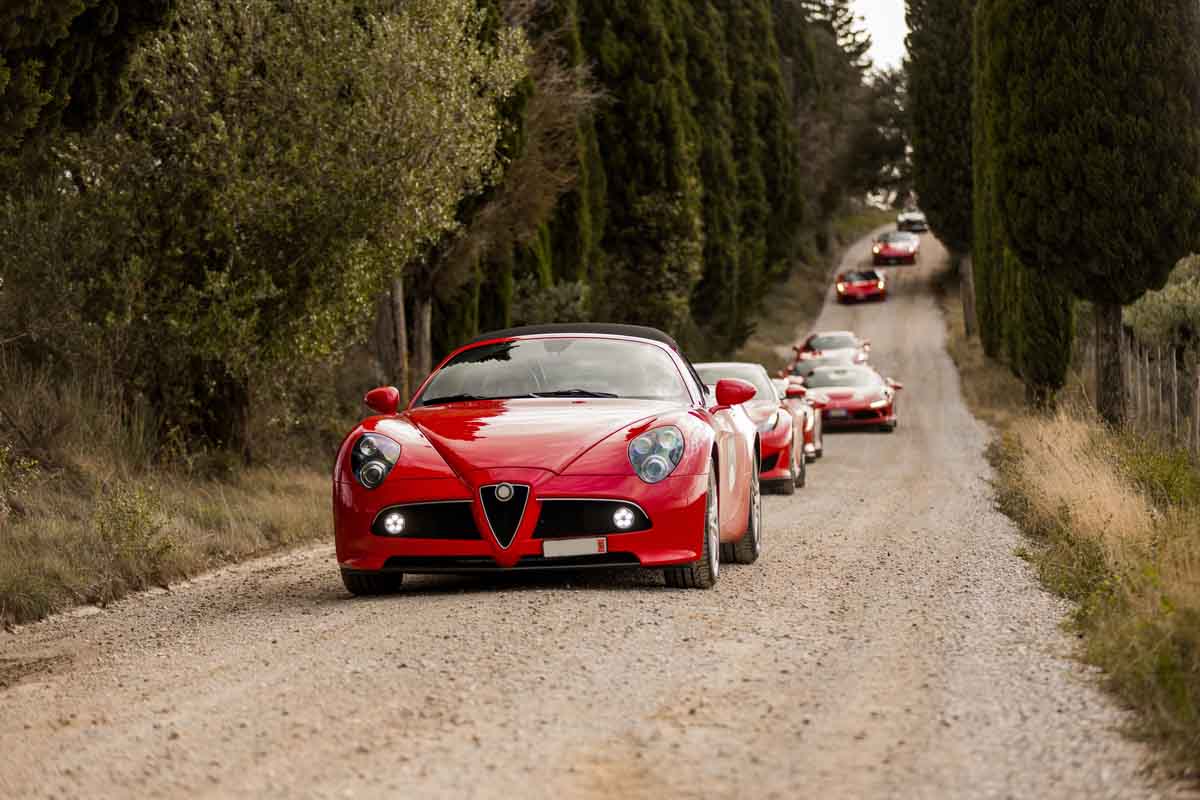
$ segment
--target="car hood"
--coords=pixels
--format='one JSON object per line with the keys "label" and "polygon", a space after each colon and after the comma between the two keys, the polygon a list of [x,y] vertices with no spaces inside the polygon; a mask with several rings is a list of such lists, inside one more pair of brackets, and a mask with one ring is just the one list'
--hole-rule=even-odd
{"label": "car hood", "polygon": [[404,415],[415,426],[454,471],[462,477],[471,471],[504,468],[530,468],[560,473],[588,450],[614,433],[640,422],[681,408],[681,404],[664,401],[618,399],[519,399],[469,402],[412,409]]}
{"label": "car hood", "polygon": [[876,388],[826,387],[828,388],[810,389],[809,397],[828,403],[849,403],[872,402],[881,398],[882,394],[880,390]]}

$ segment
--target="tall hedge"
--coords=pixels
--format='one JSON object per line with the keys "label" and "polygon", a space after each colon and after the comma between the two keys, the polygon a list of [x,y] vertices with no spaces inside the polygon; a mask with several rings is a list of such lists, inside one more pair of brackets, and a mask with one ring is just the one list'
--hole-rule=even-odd
{"label": "tall hedge", "polygon": [[984,25],[989,51],[983,78],[991,102],[987,121],[996,168],[994,175],[1005,239],[1029,267],[1097,306],[1099,410],[1113,424],[1124,419],[1124,391],[1120,349],[1121,306],[1163,285],[1174,263],[1200,243],[1200,47],[1200,5],[1193,0],[1056,0],[992,0]]}
{"label": "tall hedge", "polygon": [[1064,386],[1070,363],[1074,329],[1073,303],[1068,291],[1059,283],[1025,264],[1017,251],[1008,244],[1002,225],[999,165],[990,118],[994,112],[995,94],[985,90],[994,49],[987,35],[993,0],[979,0],[976,20],[973,65],[975,91],[972,116],[973,237],[972,242],[981,341],[988,356],[1004,360],[1025,385],[1027,400],[1039,408],[1051,404],[1057,390]]}
{"label": "tall hedge", "polygon": [[64,124],[73,129],[83,129],[117,108],[125,95],[125,76],[129,59],[144,35],[162,26],[170,16],[176,0],[13,0],[0,9],[0,155],[14,151],[31,137],[44,136]]}
{"label": "tall hedge", "polygon": [[975,0],[907,0],[908,38],[907,95],[915,188],[932,229],[950,250],[962,254],[971,250],[973,221],[972,198],[972,28]]}

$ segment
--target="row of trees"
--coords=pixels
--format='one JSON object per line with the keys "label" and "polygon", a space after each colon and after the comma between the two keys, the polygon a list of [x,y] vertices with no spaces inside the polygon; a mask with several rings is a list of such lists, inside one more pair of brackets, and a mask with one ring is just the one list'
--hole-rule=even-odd
{"label": "row of trees", "polygon": [[1025,382],[1032,401],[1045,404],[1063,384],[1070,358],[1074,303],[1083,300],[1093,305],[1098,337],[1099,410],[1113,424],[1124,418],[1120,337],[1123,306],[1162,286],[1175,262],[1200,244],[1200,52],[1193,46],[1200,31],[1200,7],[1189,0],[1120,0],[1099,4],[1082,0],[909,0],[909,94],[913,124],[915,184],[935,230],[955,252],[972,254],[981,339],[987,354],[1005,359]]}
{"label": "row of trees", "polygon": [[370,342],[383,378],[411,387],[447,349],[482,329],[553,320],[598,319],[656,324],[706,353],[731,350],[748,336],[762,298],[787,274],[803,240],[819,238],[845,198],[904,183],[903,83],[894,75],[872,76],[848,0],[289,0],[158,0],[25,0],[0,11],[0,160],[0,339],[24,361],[61,374],[102,372],[152,407],[174,439],[247,450],[249,410],[270,400],[282,421],[305,422],[304,411],[327,407],[335,367],[357,343]]}

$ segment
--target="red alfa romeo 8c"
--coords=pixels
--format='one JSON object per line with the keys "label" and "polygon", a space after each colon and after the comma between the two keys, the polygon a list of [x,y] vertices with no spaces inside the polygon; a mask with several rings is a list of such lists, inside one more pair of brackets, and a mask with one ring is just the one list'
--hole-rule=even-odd
{"label": "red alfa romeo 8c", "polygon": [[652,328],[618,325],[550,325],[511,329],[484,335],[450,354],[423,383],[405,409],[399,410],[399,392],[390,386],[371,391],[365,402],[378,413],[355,428],[340,446],[332,478],[337,559],[346,588],[353,594],[379,594],[397,590],[405,573],[458,573],[624,566],[663,568],[667,586],[706,588],[716,583],[722,560],[751,564],[762,550],[757,429],[740,405],[754,397],[755,388],[742,380],[722,380],[710,392],[671,338]]}

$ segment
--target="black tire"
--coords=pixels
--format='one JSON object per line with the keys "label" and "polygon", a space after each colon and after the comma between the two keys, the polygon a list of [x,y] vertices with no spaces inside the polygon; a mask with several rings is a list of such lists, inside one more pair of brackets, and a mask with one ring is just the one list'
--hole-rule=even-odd
{"label": "black tire", "polygon": [[716,464],[710,466],[708,486],[706,497],[705,524],[701,556],[698,560],[689,564],[663,568],[666,586],[674,588],[705,589],[711,588],[716,584],[719,574],[721,547],[719,539],[720,532],[719,515],[719,498],[716,477]]}
{"label": "black tire", "polygon": [[896,429],[898,423],[892,422],[893,423],[884,424],[879,427],[881,431],[888,434],[893,433]]}
{"label": "black tire", "polygon": [[[796,465],[794,469],[794,488],[805,488],[807,479],[807,457],[803,449],[802,442],[799,451],[799,459],[793,454],[793,459]],[[792,451],[796,450],[795,444]]]}
{"label": "black tire", "polygon": [[722,558],[737,564],[752,564],[759,558],[762,548],[762,540],[761,487],[756,471],[752,484],[751,491],[750,508],[748,512],[747,529],[743,536],[737,541],[722,545]]}
{"label": "black tire", "polygon": [[341,575],[345,588],[354,596],[373,596],[391,594],[399,590],[403,581],[403,573],[388,572],[384,573],[358,572],[342,571]]}

